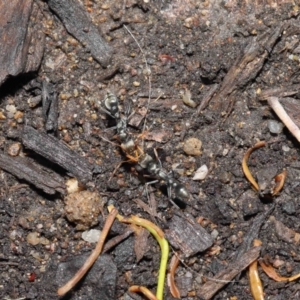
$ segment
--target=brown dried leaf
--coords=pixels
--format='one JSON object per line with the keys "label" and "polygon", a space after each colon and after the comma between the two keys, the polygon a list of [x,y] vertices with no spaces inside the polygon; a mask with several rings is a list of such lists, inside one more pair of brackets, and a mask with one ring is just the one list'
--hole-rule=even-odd
{"label": "brown dried leaf", "polygon": [[149,247],[148,243],[149,231],[143,228],[141,228],[141,229],[138,233],[136,232],[134,248],[135,253],[137,261],[138,262],[142,259],[144,255],[147,251]]}
{"label": "brown dried leaf", "polygon": [[300,234],[291,229],[287,227],[281,222],[277,220],[276,220],[274,216],[271,216],[270,219],[275,225],[275,230],[278,237],[284,241],[286,241],[286,242],[298,245],[300,240]]}
{"label": "brown dried leaf", "polygon": [[172,135],[171,132],[165,130],[161,130],[157,131],[153,130],[155,131],[147,132],[145,134],[145,139],[148,140],[152,140],[161,143],[165,143],[170,139]]}

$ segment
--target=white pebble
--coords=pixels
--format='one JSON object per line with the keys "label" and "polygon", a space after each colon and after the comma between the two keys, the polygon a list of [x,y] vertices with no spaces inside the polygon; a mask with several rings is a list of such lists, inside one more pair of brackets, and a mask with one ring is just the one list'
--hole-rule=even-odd
{"label": "white pebble", "polygon": [[92,230],[84,231],[82,234],[82,239],[90,243],[94,243],[98,242],[101,232],[100,230],[94,229],[90,229]]}
{"label": "white pebble", "polygon": [[215,239],[218,237],[219,233],[215,228],[211,233],[212,238]]}
{"label": "white pebble", "polygon": [[222,155],[225,156],[228,154],[229,150],[230,149],[225,148],[223,151]]}
{"label": "white pebble", "polygon": [[193,176],[193,180],[201,180],[205,179],[208,173],[208,169],[206,165],[202,165],[195,173],[194,178]]}
{"label": "white pebble", "polygon": [[13,114],[17,111],[17,110],[15,106],[16,105],[7,105],[6,108],[7,111]]}
{"label": "white pebble", "polygon": [[290,151],[290,148],[288,146],[284,145],[283,144],[282,149],[285,153],[286,152]]}
{"label": "white pebble", "polygon": [[271,133],[277,134],[281,133],[281,132],[283,128],[283,124],[274,120],[268,120],[268,127]]}

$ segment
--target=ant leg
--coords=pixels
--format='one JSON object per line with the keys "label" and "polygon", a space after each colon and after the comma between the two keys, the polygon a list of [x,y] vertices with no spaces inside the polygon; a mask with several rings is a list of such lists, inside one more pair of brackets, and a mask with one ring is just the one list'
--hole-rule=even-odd
{"label": "ant leg", "polygon": [[98,108],[101,109],[99,110],[105,113],[111,117],[111,118],[115,119],[115,118],[111,113],[111,112],[106,109],[102,107]]}
{"label": "ant leg", "polygon": [[172,189],[171,185],[167,185],[167,191],[168,199],[171,203],[172,205],[178,209],[180,209],[178,205],[176,204],[175,203],[172,199]]}
{"label": "ant leg", "polygon": [[110,181],[114,176],[117,170],[121,167],[124,162],[125,164],[125,161],[121,161],[123,162],[120,162],[114,170],[108,181]]}
{"label": "ant leg", "polygon": [[162,169],[162,165],[161,161],[158,156],[157,150],[154,148],[153,150],[156,158],[159,163],[160,167],[160,169]]}
{"label": "ant leg", "polygon": [[127,119],[129,118],[132,108],[132,102],[130,101],[129,100],[127,105],[126,105],[124,113]]}
{"label": "ant leg", "polygon": [[160,181],[158,180],[154,180],[150,182],[147,182],[145,185],[145,190],[148,201],[149,201],[149,199],[148,186],[152,185]]}

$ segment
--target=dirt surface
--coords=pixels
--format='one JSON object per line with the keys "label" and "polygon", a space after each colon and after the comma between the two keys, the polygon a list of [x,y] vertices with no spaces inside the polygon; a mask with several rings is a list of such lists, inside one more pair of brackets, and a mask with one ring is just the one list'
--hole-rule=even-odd
{"label": "dirt surface", "polygon": [[[266,213],[253,235],[262,241],[261,258],[268,254],[281,276],[290,276],[300,272],[299,241],[287,237],[279,228],[281,223],[296,232],[300,232],[298,194],[300,183],[299,144],[286,128],[280,125],[280,121],[260,95],[269,89],[288,87],[299,82],[299,7],[288,1],[257,1],[256,5],[231,1],[148,1],[131,0],[127,1],[83,1],[83,5],[113,51],[110,63],[105,70],[93,58],[90,52],[67,32],[60,20],[48,7],[46,2],[38,1],[34,4],[42,11],[44,31],[46,35],[44,57],[38,73],[9,79],[1,88],[0,117],[0,148],[5,154],[23,156],[56,172],[66,180],[72,176],[61,168],[24,147],[21,142],[24,123],[44,132],[44,122],[41,102],[34,106],[28,104],[39,95],[43,79],[53,84],[58,95],[58,128],[56,137],[71,149],[98,168],[92,179],[84,183],[86,188],[99,196],[104,203],[114,204],[123,216],[135,214],[156,222],[165,230],[176,208],[168,201],[165,190],[160,184],[152,185],[151,196],[157,205],[157,217],[150,216],[135,199],[150,202],[144,191],[145,181],[130,164],[126,163],[115,169],[125,158],[115,137],[114,122],[99,107],[108,90],[115,93],[120,100],[121,111],[131,100],[134,114],[129,123],[130,130],[137,140],[143,139],[138,134],[145,136],[144,150],[152,155],[155,148],[164,168],[169,171],[190,191],[191,197],[185,211],[195,218],[200,218],[200,223],[214,239],[213,247],[186,259],[183,254],[175,278],[181,293],[181,299],[200,299],[197,292],[206,281],[239,257],[239,251],[246,242],[256,218]],[[64,207],[64,194],[58,193],[50,195],[4,171],[0,171],[0,299],[59,299],[56,292],[76,271],[95,245],[83,240],[76,224],[68,221]],[[142,258],[137,262],[134,248],[135,238],[133,234],[96,261],[99,272],[92,271],[81,285],[62,299],[137,299],[126,291],[132,285],[145,285],[154,292],[160,254],[158,245],[152,236],[147,237]],[[286,183],[277,197],[261,198],[244,176],[241,165],[244,154],[259,141],[268,141],[267,146],[256,150],[250,155],[249,167],[261,186],[267,189],[275,174],[287,170]],[[299,297],[300,286],[298,282],[274,282],[260,269],[266,299],[295,299]],[[243,272],[214,295],[212,299],[252,300],[247,271]],[[243,70],[238,70],[239,63],[251,45],[257,43],[262,47]],[[183,151],[189,138],[200,140],[202,144],[195,153]],[[201,181],[192,180],[196,170],[205,164],[208,168],[208,175]],[[123,233],[127,226],[116,221],[110,233],[110,238]],[[252,70],[225,85],[233,65],[238,72]],[[105,204],[94,228],[101,230],[107,210]],[[182,98],[190,98],[197,107],[185,105]],[[173,299],[166,284],[165,299]],[[145,127],[143,117],[150,98]],[[264,45],[276,35],[270,48]],[[294,104],[295,119],[300,104]],[[292,97],[299,101],[300,94],[296,91]],[[272,125],[280,129],[269,130]]]}

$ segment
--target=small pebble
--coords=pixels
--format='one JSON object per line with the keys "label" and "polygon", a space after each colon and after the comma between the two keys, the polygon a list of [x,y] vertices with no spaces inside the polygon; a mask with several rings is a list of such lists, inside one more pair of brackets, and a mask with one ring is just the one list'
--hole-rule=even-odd
{"label": "small pebble", "polygon": [[21,150],[21,144],[19,143],[14,143],[10,145],[8,149],[8,155],[9,155],[13,157],[14,157],[18,156]]}
{"label": "small pebble", "polygon": [[109,4],[104,4],[100,7],[102,8],[100,9],[107,10],[110,8]]}
{"label": "small pebble", "polygon": [[196,108],[197,104],[196,102],[191,99],[191,93],[187,88],[186,90],[181,92],[181,95],[184,103],[188,106],[193,107],[191,108]]}
{"label": "small pebble", "polygon": [[80,191],[81,189],[82,191],[82,187],[80,187],[78,180],[75,178],[71,178],[67,180],[65,184],[67,189],[68,194],[69,194]]}
{"label": "small pebble", "polygon": [[218,237],[219,233],[215,228],[211,233],[212,238],[215,239]]}
{"label": "small pebble", "polygon": [[17,111],[17,110],[15,106],[16,105],[7,105],[6,108],[7,111],[13,114]]}
{"label": "small pebble", "polygon": [[12,112],[7,112],[7,118],[12,119],[14,117],[14,113]]}
{"label": "small pebble", "polygon": [[201,140],[200,140],[196,138],[190,138],[186,140],[183,147],[183,151],[188,155],[191,155],[198,156],[202,154],[201,150],[202,144]]}
{"label": "small pebble", "polygon": [[6,117],[2,111],[0,111],[0,120],[5,120],[6,118]]}
{"label": "small pebble", "polygon": [[29,244],[34,245],[34,246],[39,244],[40,242],[39,233],[37,232],[32,232],[27,235],[26,239]]}
{"label": "small pebble", "polygon": [[50,243],[50,242],[47,238],[43,237],[42,236],[39,240],[39,243],[43,245],[49,245]]}
{"label": "small pebble", "polygon": [[283,128],[283,124],[274,120],[268,120],[268,127],[271,133],[276,134],[278,134],[282,132]]}
{"label": "small pebble", "polygon": [[230,172],[222,172],[220,176],[220,181],[224,184],[229,183],[231,181],[232,175]]}
{"label": "small pebble", "polygon": [[22,119],[24,114],[23,112],[19,111],[17,111],[14,115],[14,119],[17,120]]}
{"label": "small pebble", "polygon": [[223,156],[225,156],[229,153],[229,149],[225,148],[222,153]]}
{"label": "small pebble", "polygon": [[76,99],[79,95],[79,93],[77,89],[74,89],[73,94]]}
{"label": "small pebble", "polygon": [[288,146],[284,145],[283,144],[282,149],[284,152],[289,152],[290,150],[290,148]]}
{"label": "small pebble", "polygon": [[194,178],[193,176],[193,180],[201,180],[205,179],[208,173],[208,167],[206,165],[202,165],[195,173]]}
{"label": "small pebble", "polygon": [[21,216],[20,216],[18,220],[18,224],[25,229],[28,229],[30,227],[29,223],[25,217]]}
{"label": "small pebble", "polygon": [[135,81],[134,80],[133,85],[136,87],[140,86],[140,82]]}
{"label": "small pebble", "polygon": [[82,239],[90,243],[94,243],[98,242],[99,239],[101,234],[101,231],[96,229],[92,229],[88,231],[84,231],[82,234]]}

